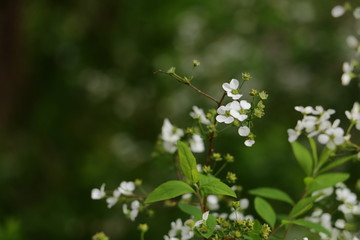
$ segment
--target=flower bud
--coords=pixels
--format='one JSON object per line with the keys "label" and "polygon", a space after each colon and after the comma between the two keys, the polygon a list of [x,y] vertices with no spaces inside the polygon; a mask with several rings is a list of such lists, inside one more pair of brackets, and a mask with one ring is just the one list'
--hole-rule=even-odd
{"label": "flower bud", "polygon": [[228,154],[226,154],[224,158],[226,162],[230,162],[228,163],[234,162],[234,157],[232,155]]}
{"label": "flower bud", "polygon": [[142,184],[142,180],[140,179],[135,179],[135,181],[134,182],[136,186],[141,186]]}
{"label": "flower bud", "polygon": [[259,97],[263,100],[266,100],[268,98],[268,94],[264,91],[262,91],[259,93]]}
{"label": "flower bud", "polygon": [[98,232],[100,233],[96,233],[92,238],[92,240],[109,240],[109,238],[102,232]]}
{"label": "flower bud", "polygon": [[242,79],[246,81],[250,80],[251,79],[251,75],[248,73],[242,73]]}
{"label": "flower bud", "polygon": [[147,232],[149,228],[147,224],[139,224],[138,226],[138,230],[140,230],[140,231],[145,233],[146,232]]}
{"label": "flower bud", "polygon": [[200,64],[200,62],[199,61],[194,59],[193,61],[193,65],[194,67],[198,67]]}
{"label": "flower bud", "polygon": [[220,153],[214,153],[213,152],[212,157],[215,161],[219,161],[223,160]]}
{"label": "flower bud", "polygon": [[237,177],[235,173],[229,172],[228,171],[226,178],[229,183],[235,183],[237,179]]}
{"label": "flower bud", "polygon": [[213,170],[212,170],[210,166],[206,165],[205,166],[204,165],[202,169],[203,171],[203,172],[207,174],[212,173]]}
{"label": "flower bud", "polygon": [[166,71],[168,72],[166,73],[171,74],[175,74],[175,72],[176,68],[174,67],[172,67]]}

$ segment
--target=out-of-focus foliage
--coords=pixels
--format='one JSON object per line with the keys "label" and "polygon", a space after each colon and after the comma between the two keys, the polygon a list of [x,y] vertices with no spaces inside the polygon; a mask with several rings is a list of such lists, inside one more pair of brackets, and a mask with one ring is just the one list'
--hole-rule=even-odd
{"label": "out-of-focus foliage", "polygon": [[[123,218],[120,205],[109,211],[104,203],[90,200],[90,190],[104,182],[112,189],[122,180],[145,179],[149,190],[166,180],[174,179],[164,159],[150,157],[164,118],[177,119],[176,125],[183,126],[191,120],[188,115],[193,104],[203,107],[213,106],[206,99],[165,76],[152,74],[158,69],[179,66],[177,72],[190,73],[193,59],[198,59],[202,65],[196,69],[194,83],[210,93],[217,93],[223,82],[240,77],[242,72],[250,72],[253,77],[248,88],[266,89],[270,96],[264,119],[257,127],[257,143],[252,149],[246,149],[236,135],[230,134],[220,142],[215,142],[215,147],[226,152],[232,152],[236,160],[236,172],[240,184],[248,189],[260,186],[278,187],[296,196],[302,188],[302,173],[291,154],[291,148],[287,141],[286,129],[294,126],[299,116],[292,108],[296,105],[320,105],[337,109],[340,117],[359,97],[359,89],[354,87],[340,87],[341,65],[351,51],[344,44],[346,36],[355,28],[350,18],[332,19],[330,11],[337,1],[240,0],[208,1],[188,0],[179,1],[139,0],[132,1],[94,0],[53,1],[36,0],[32,1],[18,1],[15,10],[18,14],[9,14],[2,16],[18,25],[18,34],[12,34],[1,28],[2,48],[7,48],[6,39],[14,36],[16,41],[7,52],[16,53],[20,61],[13,61],[12,68],[21,73],[21,86],[2,101],[14,107],[8,111],[9,117],[1,122],[0,131],[0,234],[10,234],[16,226],[18,233],[2,239],[18,239],[20,235],[27,239],[90,239],[95,232],[103,231],[112,239],[137,239],[136,225]],[[160,239],[168,231],[166,227],[178,209],[159,210],[155,215],[156,221],[149,221],[148,239]],[[9,74],[4,81],[11,85],[13,75]],[[10,217],[18,220],[11,223],[4,221]],[[4,97],[7,90],[4,86],[0,91]],[[352,171],[357,172],[359,167],[355,166]]]}

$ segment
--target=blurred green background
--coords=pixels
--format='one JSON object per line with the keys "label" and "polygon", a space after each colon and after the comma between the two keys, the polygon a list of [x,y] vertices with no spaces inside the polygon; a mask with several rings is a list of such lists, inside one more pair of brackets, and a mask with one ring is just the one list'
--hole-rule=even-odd
{"label": "blurred green background", "polygon": [[[153,74],[158,69],[167,69],[175,65],[179,73],[190,75],[193,59],[198,59],[202,64],[195,72],[194,84],[216,97],[221,97],[221,84],[233,78],[240,78],[242,72],[250,72],[253,78],[245,89],[257,88],[269,92],[265,118],[256,122],[257,143],[250,149],[243,146],[243,140],[233,131],[227,131],[221,141],[214,142],[219,152],[231,152],[236,158],[235,166],[239,182],[246,190],[259,186],[277,187],[286,190],[295,198],[301,194],[303,174],[292,156],[286,130],[295,126],[300,115],[292,109],[297,105],[321,105],[338,110],[337,117],[344,119],[343,114],[360,95],[355,82],[349,87],[340,87],[341,63],[350,59],[352,52],[345,44],[346,36],[355,32],[358,27],[350,14],[337,20],[331,17],[330,10],[338,1],[284,0],[184,0],[180,1],[112,0],[35,0],[31,1],[3,0],[0,9],[0,235],[0,239],[14,240],[27,239],[89,239],[97,231],[104,231],[113,239],[138,239],[137,224],[147,222],[150,228],[147,239],[161,239],[170,227],[170,221],[181,215],[177,209],[158,210],[152,220],[141,217],[134,224],[125,219],[119,205],[109,210],[104,201],[90,200],[91,189],[105,183],[108,189],[114,189],[123,180],[144,179],[146,189],[152,189],[163,181],[176,177],[163,159],[152,159],[151,155],[165,116],[178,127],[186,128],[192,121],[188,115],[193,104],[203,108],[215,107],[207,99],[166,76]],[[352,182],[358,178],[359,165],[352,165]]]}

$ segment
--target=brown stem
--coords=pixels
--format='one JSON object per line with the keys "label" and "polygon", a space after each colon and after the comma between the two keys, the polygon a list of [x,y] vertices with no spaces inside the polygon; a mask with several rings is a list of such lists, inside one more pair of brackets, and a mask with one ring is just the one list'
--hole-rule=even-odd
{"label": "brown stem", "polygon": [[210,99],[219,105],[220,105],[221,101],[219,101],[213,97],[207,94],[199,89],[193,85],[190,81],[186,80],[186,78],[183,78],[174,73],[172,73],[166,72],[160,69],[154,72],[155,73],[162,73],[170,76],[174,78],[178,81],[186,85],[187,85],[192,88],[199,93]]}

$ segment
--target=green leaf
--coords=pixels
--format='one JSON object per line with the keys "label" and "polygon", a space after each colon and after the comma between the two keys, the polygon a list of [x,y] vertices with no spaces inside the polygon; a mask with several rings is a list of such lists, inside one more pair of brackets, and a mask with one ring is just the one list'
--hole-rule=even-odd
{"label": "green leaf", "polygon": [[322,152],[319,159],[318,169],[327,162],[330,157],[333,153],[334,150],[330,149],[327,147],[325,147]]}
{"label": "green leaf", "polygon": [[313,138],[308,138],[310,145],[310,146],[312,150],[312,156],[314,160],[314,165],[316,166],[318,162],[317,148],[316,143]]}
{"label": "green leaf", "polygon": [[307,176],[311,175],[313,165],[313,161],[310,152],[304,146],[297,142],[293,142],[291,143],[294,155],[300,165],[303,169]]}
{"label": "green leaf", "polygon": [[196,160],[186,143],[180,141],[179,140],[177,144],[178,146],[178,151],[179,157],[180,167],[185,176],[187,181],[191,184],[196,184],[199,180],[199,175],[196,164]]}
{"label": "green leaf", "polygon": [[194,220],[197,221],[201,219],[202,219],[202,213],[200,208],[192,205],[179,203],[178,206],[183,212],[189,214],[190,216],[194,216]]}
{"label": "green leaf", "polygon": [[209,214],[209,216],[206,222],[207,230],[205,233],[203,233],[199,231],[202,236],[207,239],[210,238],[210,237],[213,233],[215,229],[216,225],[216,219],[213,215]]}
{"label": "green leaf", "polygon": [[155,202],[169,199],[188,193],[193,193],[195,192],[191,186],[184,182],[180,181],[169,181],[164,183],[159,186],[152,192],[149,195],[145,201],[145,203],[151,203]]}
{"label": "green leaf", "polygon": [[315,231],[324,233],[329,236],[331,236],[331,234],[328,229],[327,229],[321,225],[317,223],[312,222],[304,219],[296,219],[298,220],[290,221],[284,220],[283,223],[286,224],[294,224],[305,227],[311,229],[315,230]]}
{"label": "green leaf", "polygon": [[276,216],[275,212],[269,203],[265,200],[259,197],[256,197],[254,203],[256,212],[273,228],[275,224],[276,220]]}
{"label": "green leaf", "polygon": [[325,172],[340,165],[345,163],[350,160],[356,157],[356,155],[350,155],[352,156],[348,156],[341,158],[340,158],[332,162],[327,165],[322,169],[321,169],[320,173]]}
{"label": "green leaf", "polygon": [[237,197],[235,193],[229,186],[222,182],[217,178],[212,176],[202,175],[204,174],[199,174],[200,178],[199,184],[200,188],[204,193],[205,195],[214,194],[221,195],[225,195],[230,196],[235,198]]}
{"label": "green leaf", "polygon": [[274,188],[267,188],[263,187],[265,188],[259,188],[253,189],[249,191],[250,194],[259,196],[272,199],[281,201],[286,202],[292,205],[294,205],[294,203],[292,199],[288,196],[288,194],[278,189]]}
{"label": "green leaf", "polygon": [[311,209],[315,200],[321,196],[321,194],[310,197],[306,198],[305,198],[301,200],[297,203],[295,205],[292,209],[290,213],[289,212],[289,217],[294,218],[301,215],[305,213]]}
{"label": "green leaf", "polygon": [[312,192],[330,187],[335,186],[337,183],[342,182],[348,179],[350,175],[346,173],[327,173],[329,174],[325,174],[317,176],[308,186],[308,193],[312,193]]}

